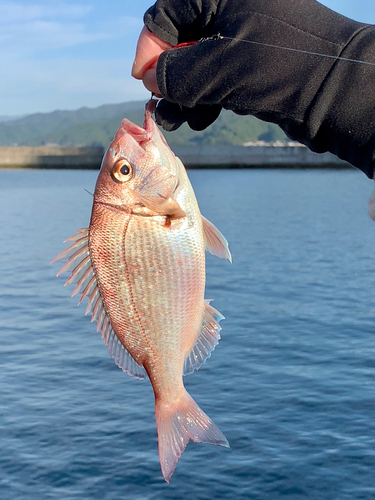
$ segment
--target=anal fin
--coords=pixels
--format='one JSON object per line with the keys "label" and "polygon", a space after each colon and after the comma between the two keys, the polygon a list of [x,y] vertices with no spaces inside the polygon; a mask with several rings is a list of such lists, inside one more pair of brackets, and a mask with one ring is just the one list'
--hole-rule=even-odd
{"label": "anal fin", "polygon": [[221,338],[219,333],[221,329],[219,322],[225,317],[209,304],[211,300],[205,300],[203,317],[202,322],[202,327],[194,345],[189,354],[185,357],[183,371],[184,375],[191,373],[199,368],[211,354]]}

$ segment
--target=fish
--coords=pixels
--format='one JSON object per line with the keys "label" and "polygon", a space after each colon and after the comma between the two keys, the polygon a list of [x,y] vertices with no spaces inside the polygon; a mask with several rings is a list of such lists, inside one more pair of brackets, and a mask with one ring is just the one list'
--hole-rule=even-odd
{"label": "fish", "polygon": [[130,375],[140,379],[149,378],[154,392],[160,466],[167,484],[189,440],[229,447],[227,439],[213,422],[196,403],[184,387],[183,376],[198,369],[210,355],[220,339],[220,321],[225,318],[204,298],[205,284],[205,251],[232,262],[227,240],[215,226],[201,215],[195,195],[181,160],[174,155],[152,117],[157,102],[153,98],[146,104],[144,123],[141,127],[124,118],[104,156],[96,183],[89,227],[80,229],[65,241],[71,244],[52,261],[67,260],[57,275],[67,272],[71,273],[65,285],[76,284],[72,296],[81,294],[79,302],[88,297],[86,314],[91,313],[91,322],[97,321],[97,328],[117,366]]}

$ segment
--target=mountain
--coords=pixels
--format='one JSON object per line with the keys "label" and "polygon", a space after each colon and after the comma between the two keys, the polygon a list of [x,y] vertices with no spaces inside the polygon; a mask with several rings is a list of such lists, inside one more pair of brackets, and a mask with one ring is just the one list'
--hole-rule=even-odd
{"label": "mountain", "polygon": [[27,115],[14,116],[4,115],[0,115],[0,122],[7,122],[19,119]]}
{"label": "mountain", "polygon": [[[50,142],[47,137],[52,134],[57,134],[55,143],[65,145],[59,135],[64,135],[64,131],[74,127],[81,126],[84,128],[96,123],[101,124],[121,115],[125,116],[130,111],[143,109],[144,101],[137,102],[135,101],[121,104],[105,105],[95,108],[91,108],[83,107],[77,110],[71,111],[56,111],[49,113],[39,113],[26,116],[16,120],[0,123],[0,146],[25,145],[41,145]],[[82,145],[72,137],[73,143],[70,145]]]}
{"label": "mountain", "polygon": [[[107,147],[124,117],[138,124],[142,124],[144,112],[144,101],[135,101],[118,104],[105,105],[95,108],[84,107],[74,111],[56,111],[49,113],[38,113],[7,121],[0,121],[0,146],[12,146],[19,145],[38,146],[52,144],[63,146],[100,146]],[[251,116],[239,116],[224,110],[216,121],[204,131],[198,132],[193,131],[185,124],[176,131],[164,134],[172,147],[178,145],[218,145],[233,144],[240,145],[249,141],[263,140],[267,141],[286,140],[285,134],[275,125],[263,122]]]}

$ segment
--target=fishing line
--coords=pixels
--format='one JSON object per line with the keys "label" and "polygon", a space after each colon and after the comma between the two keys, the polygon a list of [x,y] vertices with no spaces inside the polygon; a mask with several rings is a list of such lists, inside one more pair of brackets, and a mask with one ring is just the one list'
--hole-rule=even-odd
{"label": "fishing line", "polygon": [[[218,34],[207,38],[203,38],[197,41],[200,43],[207,41],[223,39],[231,40],[250,44],[267,47],[293,52],[316,56],[323,57],[340,61],[350,62],[360,64],[371,66],[375,66],[375,63],[371,62],[331,55],[320,53],[299,49],[271,44],[260,42],[248,40],[240,39],[232,37],[225,36]],[[189,45],[190,43],[185,44]]]}

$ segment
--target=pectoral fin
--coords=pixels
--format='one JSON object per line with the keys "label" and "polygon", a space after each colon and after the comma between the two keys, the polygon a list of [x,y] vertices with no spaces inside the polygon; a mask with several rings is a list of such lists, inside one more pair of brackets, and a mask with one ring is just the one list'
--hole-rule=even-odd
{"label": "pectoral fin", "polygon": [[228,243],[226,239],[222,233],[209,221],[203,216],[202,216],[203,231],[206,250],[217,257],[226,259],[230,262],[232,262],[231,254],[229,250]]}
{"label": "pectoral fin", "polygon": [[151,211],[159,215],[168,216],[172,219],[177,219],[185,217],[186,215],[185,211],[183,210],[175,199],[171,197],[165,198],[158,196],[149,197],[138,195],[138,197],[142,204]]}

